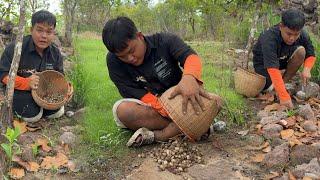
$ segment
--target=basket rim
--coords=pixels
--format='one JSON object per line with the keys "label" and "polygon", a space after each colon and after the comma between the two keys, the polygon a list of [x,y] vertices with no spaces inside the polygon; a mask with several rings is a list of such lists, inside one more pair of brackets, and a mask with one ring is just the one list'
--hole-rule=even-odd
{"label": "basket rim", "polygon": [[[38,102],[36,103],[40,106],[55,106],[59,107],[57,106],[62,106],[68,99],[67,93],[64,97],[62,101],[53,103],[50,103],[42,99],[37,93],[37,89],[33,89],[32,88],[31,93],[35,102]],[[61,72],[54,70],[46,70],[41,72],[38,74],[51,73],[55,73],[64,78],[64,76]],[[41,105],[38,104],[43,104]]]}
{"label": "basket rim", "polygon": [[239,67],[237,67],[236,71],[239,70],[242,72],[243,72],[250,75],[255,75],[255,76],[263,78],[264,80],[267,78],[262,75],[255,72],[250,71],[246,69]]}

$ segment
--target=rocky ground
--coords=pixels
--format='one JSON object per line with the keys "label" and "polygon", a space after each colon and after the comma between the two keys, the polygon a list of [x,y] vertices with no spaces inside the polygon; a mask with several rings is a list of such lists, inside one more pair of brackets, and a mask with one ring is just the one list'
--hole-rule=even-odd
{"label": "rocky ground", "polygon": [[53,121],[44,120],[36,124],[26,124],[15,120],[14,124],[22,129],[23,134],[17,139],[22,153],[13,158],[14,163],[9,172],[10,178],[35,179],[139,179],[320,179],[320,109],[319,86],[311,83],[310,89],[305,90],[305,100],[296,97],[299,88],[293,84],[287,86],[295,87],[289,91],[295,98],[295,110],[284,110],[279,104],[275,103],[275,96],[271,94],[266,94],[253,99],[248,99],[248,103],[255,115],[253,119],[249,119],[245,127],[229,127],[225,129],[216,128],[215,132],[206,140],[195,143],[189,142],[182,137],[177,137],[166,143],[160,143],[136,149],[129,149],[130,153],[120,159],[110,154],[106,154],[96,159],[80,156],[74,153],[90,148],[82,144],[79,137],[83,131],[80,120],[85,110],[67,111],[63,118]]}

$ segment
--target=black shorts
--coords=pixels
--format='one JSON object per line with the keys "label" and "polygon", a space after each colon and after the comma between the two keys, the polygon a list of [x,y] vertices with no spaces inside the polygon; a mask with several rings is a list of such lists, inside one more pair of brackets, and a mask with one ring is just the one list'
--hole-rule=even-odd
{"label": "black shorts", "polygon": [[[286,69],[289,61],[292,57],[296,51],[297,50],[303,46],[294,46],[290,48],[288,48],[286,49],[288,54],[286,58],[282,59],[279,60],[279,70],[281,70]],[[266,77],[266,82],[265,86],[263,90],[269,88],[272,83],[271,79],[267,70],[263,65],[259,66],[255,66],[254,68],[256,73],[257,73],[265,77]]]}
{"label": "black shorts", "polygon": [[[41,109],[40,108],[33,99],[32,94],[31,96],[31,91],[26,91],[16,90],[14,91],[13,102],[13,111],[14,115],[23,116],[21,117],[29,118],[33,117],[39,114],[39,113]],[[43,117],[50,116],[60,110],[49,110],[43,109]]]}

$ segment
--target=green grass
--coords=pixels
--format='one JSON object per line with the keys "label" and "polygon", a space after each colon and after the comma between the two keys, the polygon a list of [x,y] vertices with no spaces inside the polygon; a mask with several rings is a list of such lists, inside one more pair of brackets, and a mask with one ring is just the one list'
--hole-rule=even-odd
{"label": "green grass", "polygon": [[[85,129],[84,140],[88,141],[89,143],[107,147],[115,147],[123,152],[123,148],[117,148],[124,145],[130,133],[128,131],[120,130],[115,125],[112,114],[112,107],[114,103],[121,98],[117,89],[109,78],[107,71],[105,58],[106,50],[101,40],[81,37],[75,39],[75,46],[77,54],[74,59],[77,63],[75,70],[70,77],[75,87],[74,101],[79,105],[87,108],[83,122]],[[192,47],[196,50],[203,60],[203,78],[206,89],[223,97],[225,101],[225,107],[222,113],[224,119],[227,117],[230,121],[239,124],[243,123],[244,119],[242,113],[245,106],[242,97],[236,94],[231,87],[233,81],[232,76],[231,60],[224,54],[227,49],[226,44],[209,42],[207,43],[190,43]]]}
{"label": "green grass", "polygon": [[209,91],[217,94],[223,98],[225,103],[223,110],[220,114],[220,117],[224,119],[224,121],[226,117],[230,123],[242,124],[245,122],[243,113],[246,106],[242,96],[235,93],[233,86],[233,78],[232,74],[233,70],[233,59],[227,55],[226,50],[231,46],[227,43],[208,42],[199,44],[190,43],[191,47],[201,56],[203,63],[203,80],[205,84],[205,88]]}
{"label": "green grass", "polygon": [[[113,119],[112,112],[112,107],[115,101],[121,98],[118,91],[108,77],[105,59],[106,50],[101,40],[89,39],[82,37],[75,40],[75,46],[77,54],[74,59],[77,63],[75,70],[71,77],[75,87],[75,95],[74,100],[79,105],[86,107],[86,113],[84,119],[85,132],[84,139],[92,143],[104,144],[105,143],[111,147],[120,143],[122,138],[125,138],[116,126]],[[112,138],[116,136],[116,139]]]}

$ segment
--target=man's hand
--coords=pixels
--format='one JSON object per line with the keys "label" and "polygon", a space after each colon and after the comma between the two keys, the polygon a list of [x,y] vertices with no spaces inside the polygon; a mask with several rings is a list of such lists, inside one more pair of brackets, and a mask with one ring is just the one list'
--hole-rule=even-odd
{"label": "man's hand", "polygon": [[309,68],[305,67],[304,68],[301,74],[301,77],[303,85],[306,86],[308,81],[311,77],[311,70]]}
{"label": "man's hand", "polygon": [[212,98],[209,93],[206,92],[201,85],[199,85],[196,79],[196,78],[191,75],[183,75],[183,77],[169,97],[170,100],[179,94],[183,95],[182,96],[182,111],[185,115],[187,111],[187,105],[190,99],[192,105],[194,109],[197,114],[200,114],[200,110],[204,111],[205,109],[204,104],[200,96],[202,96],[209,99],[213,99]]}
{"label": "man's hand", "polygon": [[285,108],[293,109],[294,107],[291,99],[287,100],[284,101],[280,100],[280,105],[287,107]]}
{"label": "man's hand", "polygon": [[33,74],[28,78],[30,79],[29,84],[30,88],[33,89],[37,89],[38,88],[39,80],[40,79],[38,75],[34,74]]}

